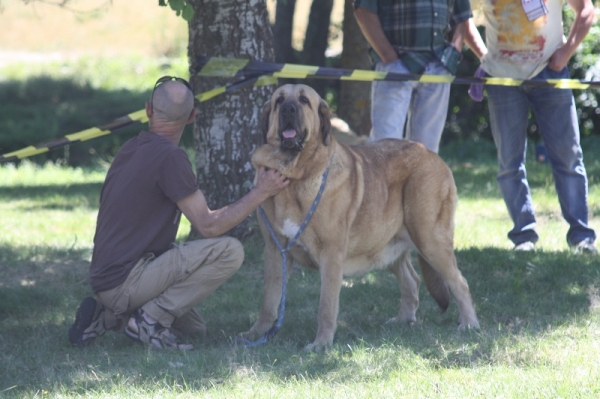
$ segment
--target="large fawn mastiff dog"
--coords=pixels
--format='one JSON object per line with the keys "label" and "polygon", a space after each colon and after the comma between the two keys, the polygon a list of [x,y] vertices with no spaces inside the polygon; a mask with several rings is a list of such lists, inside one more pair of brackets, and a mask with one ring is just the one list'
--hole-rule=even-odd
{"label": "large fawn mastiff dog", "polygon": [[[456,189],[452,173],[440,157],[420,144],[411,141],[390,139],[353,146],[338,143],[330,134],[330,113],[327,105],[312,88],[304,85],[286,85],[277,89],[263,110],[263,126],[266,143],[257,149],[251,158],[254,168],[262,166],[276,169],[290,180],[288,187],[261,205],[276,236],[284,248],[295,235],[310,209],[320,188],[325,170],[330,167],[322,196],[313,216],[288,255],[288,266],[294,260],[302,265],[319,270],[321,282],[317,335],[313,343],[307,346],[306,350],[317,350],[332,344],[337,322],[342,277],[387,267],[397,276],[401,295],[400,308],[397,316],[390,320],[411,323],[416,321],[420,280],[410,261],[410,250],[416,250],[426,287],[443,311],[449,306],[451,291],[459,308],[459,328],[479,326],[468,285],[458,268],[453,249],[454,214],[457,201]],[[282,256],[266,227],[263,218],[258,217],[265,241],[264,290],[262,308],[257,321],[242,337],[252,340],[259,338],[271,327],[277,318],[282,292]]]}

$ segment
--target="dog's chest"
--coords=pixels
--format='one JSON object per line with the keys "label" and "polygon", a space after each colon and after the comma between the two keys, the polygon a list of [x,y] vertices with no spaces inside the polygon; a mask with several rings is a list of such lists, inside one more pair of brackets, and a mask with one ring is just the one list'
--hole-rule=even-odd
{"label": "dog's chest", "polygon": [[284,236],[290,239],[292,239],[297,234],[300,229],[300,225],[289,219],[285,219],[282,226],[280,227],[279,232]]}

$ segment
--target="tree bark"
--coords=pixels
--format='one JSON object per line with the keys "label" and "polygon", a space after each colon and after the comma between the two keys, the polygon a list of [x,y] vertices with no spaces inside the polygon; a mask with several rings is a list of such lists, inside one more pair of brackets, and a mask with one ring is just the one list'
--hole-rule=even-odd
{"label": "tree bark", "polygon": [[[333,7],[333,0],[313,0],[310,11],[301,58],[301,63],[305,65],[318,66],[325,66],[326,56],[324,55],[328,45],[329,31],[331,18],[331,14]],[[325,92],[328,82],[320,79],[307,79],[305,83],[311,86],[324,98]]]}
{"label": "tree bark", "polygon": [[333,5],[333,0],[313,0],[310,11],[302,54],[302,62],[309,65],[324,66],[325,62],[325,50],[327,49],[331,16]]}
{"label": "tree bark", "polygon": [[275,22],[273,31],[274,43],[275,59],[277,63],[295,63],[297,62],[292,45],[293,25],[293,21],[295,10],[296,0],[278,0],[276,6]]}
{"label": "tree bark", "polygon": [[[254,174],[250,161],[251,154],[262,141],[259,117],[263,106],[269,98],[272,87],[249,87],[229,94],[223,94],[196,105],[198,112],[194,124],[195,157],[198,183],[211,209],[217,209],[236,201],[248,192],[252,185]],[[193,69],[193,61],[198,56],[214,56],[274,61],[272,32],[269,23],[265,0],[192,0],[194,17],[189,24],[189,40],[188,55],[192,65],[190,82],[196,94],[230,83],[230,79],[197,77]],[[242,239],[249,231],[249,219],[227,233]]]}
{"label": "tree bark", "polygon": [[[356,133],[360,135],[368,135],[371,128],[371,119],[370,115],[371,101],[370,95],[371,91],[371,82],[356,82],[343,80],[341,84],[339,95],[337,114],[340,118],[347,122],[350,128]],[[343,50],[341,60],[341,67],[349,69],[359,69],[368,70],[372,69],[371,61],[368,52],[369,46],[360,29],[354,17],[354,13],[353,0],[345,0],[343,31]]]}
{"label": "tree bark", "polygon": [[[293,22],[296,4],[296,0],[277,0],[276,7],[275,21],[273,35],[275,57],[276,63],[288,63],[297,64],[298,60],[295,53],[292,45],[293,31]],[[286,78],[281,78],[277,80],[279,85],[297,83],[296,79]]]}

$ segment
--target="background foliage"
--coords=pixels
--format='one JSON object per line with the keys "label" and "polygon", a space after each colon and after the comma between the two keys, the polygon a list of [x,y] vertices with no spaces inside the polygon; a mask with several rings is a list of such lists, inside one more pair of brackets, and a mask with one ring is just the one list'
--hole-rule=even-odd
{"label": "background foliage", "polygon": [[[187,58],[182,56],[177,58],[161,58],[139,57],[127,59],[86,57],[75,61],[50,62],[40,66],[23,63],[11,64],[3,69],[3,73],[8,79],[0,82],[0,120],[4,121],[0,134],[0,150],[2,154],[109,122],[116,118],[143,109],[151,93],[153,81],[163,75],[187,76]],[[123,143],[146,126],[139,124],[119,130],[115,133],[31,158],[36,162],[41,163],[51,160],[73,165],[89,165],[111,160]],[[184,134],[183,144],[191,148],[193,139],[192,134]]]}
{"label": "background foliage", "polygon": [[[149,95],[151,83],[164,74],[188,77],[189,73],[183,45],[173,57],[173,45],[163,46],[164,52],[155,56],[141,56],[99,57],[87,56],[72,60],[68,59],[36,65],[29,63],[9,63],[0,67],[0,120],[4,121],[0,134],[0,155],[5,153],[108,122],[117,117],[142,109]],[[446,128],[441,143],[469,140],[491,140],[486,99],[480,103],[473,102],[467,94],[468,85],[452,85]],[[136,133],[141,126],[133,126],[114,134],[33,158],[34,162],[59,161],[72,165],[90,165],[110,160],[124,141]],[[600,79],[600,26],[596,23],[571,61],[570,68],[573,79]],[[598,105],[598,90],[574,91],[579,116],[582,136],[600,134],[600,109]],[[319,81],[326,99],[334,111],[338,108],[339,80]],[[476,57],[465,47],[457,76],[472,76],[478,65]],[[529,126],[530,139],[534,142],[541,140],[535,121],[532,117]],[[325,58],[325,66],[340,67],[340,53]],[[572,11],[565,9],[565,26],[570,26],[573,16]],[[192,139],[190,134],[185,134],[183,144],[191,147]],[[335,22],[331,32],[339,32],[340,26]],[[175,6],[186,8],[184,3],[172,2]],[[295,49],[298,58],[302,55]]]}
{"label": "background foliage", "polygon": [[[282,329],[270,344],[252,350],[229,345],[234,334],[248,329],[259,311],[262,282],[262,241],[258,233],[245,241],[246,259],[241,271],[199,306],[208,323],[208,337],[192,340],[198,350],[188,353],[150,351],[129,341],[124,335],[108,333],[85,351],[69,346],[66,334],[81,298],[91,294],[87,278],[100,190],[109,160],[124,139],[138,129],[72,146],[67,153],[61,150],[13,165],[0,165],[0,211],[4,228],[0,240],[0,397],[15,398],[63,397],[272,398],[492,397],[597,398],[600,393],[600,259],[569,253],[564,237],[568,227],[561,216],[549,167],[528,157],[527,170],[538,217],[540,239],[536,253],[514,254],[505,235],[511,224],[494,178],[497,170],[494,146],[489,137],[485,104],[471,103],[464,85],[452,89],[449,123],[440,153],[453,170],[460,199],[457,210],[455,241],[458,264],[469,283],[483,329],[457,333],[455,304],[443,315],[422,287],[418,321],[412,326],[383,324],[398,311],[398,287],[392,275],[385,270],[345,280],[341,293],[339,325],[332,351],[320,355],[300,351],[315,335],[319,285],[318,273],[294,268],[289,286],[286,318]],[[10,130],[13,138],[0,144],[0,152],[70,133],[142,108],[155,79],[164,74],[187,76],[187,60],[175,50],[144,57],[104,56],[31,65],[26,63],[0,65],[0,138]],[[600,138],[592,126],[582,139],[589,178],[590,225],[600,229]],[[581,71],[596,61],[599,47],[595,41],[588,51],[583,45]],[[471,75],[477,64],[466,51],[460,73]],[[336,84],[329,85],[327,98],[334,108],[338,100]],[[577,91],[578,101],[594,113],[594,101]],[[189,222],[183,220],[177,240],[184,240],[189,230]],[[94,168],[65,167],[66,163],[94,164]],[[13,30],[9,29],[0,36],[0,44]],[[329,57],[327,62],[336,66],[339,58]]]}

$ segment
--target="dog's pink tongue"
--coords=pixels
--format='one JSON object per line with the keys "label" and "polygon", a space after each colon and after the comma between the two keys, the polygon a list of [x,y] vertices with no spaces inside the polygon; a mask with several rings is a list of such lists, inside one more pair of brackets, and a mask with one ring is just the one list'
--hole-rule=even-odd
{"label": "dog's pink tongue", "polygon": [[284,138],[288,138],[287,139],[296,137],[296,131],[292,129],[289,129],[284,131],[283,130],[282,134]]}

